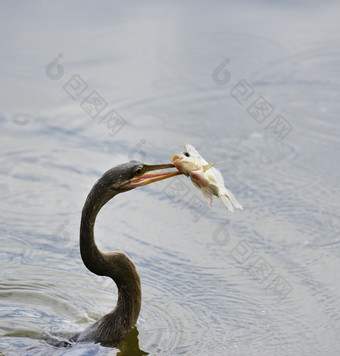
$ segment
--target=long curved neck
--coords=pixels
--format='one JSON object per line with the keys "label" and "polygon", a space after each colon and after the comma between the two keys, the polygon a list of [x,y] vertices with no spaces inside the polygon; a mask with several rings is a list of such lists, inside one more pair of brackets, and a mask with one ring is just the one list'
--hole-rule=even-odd
{"label": "long curved neck", "polygon": [[117,285],[118,291],[118,299],[116,308],[80,334],[79,341],[91,341],[104,343],[110,343],[118,341],[135,325],[141,308],[141,288],[140,279],[136,269],[132,261],[122,252],[103,252],[98,249],[94,239],[94,226],[97,215],[102,207],[112,198],[117,194],[106,182],[105,174],[94,186],[88,196],[84,205],[82,212],[80,231],[80,250],[82,259],[86,267],[92,272],[98,275],[111,277]]}

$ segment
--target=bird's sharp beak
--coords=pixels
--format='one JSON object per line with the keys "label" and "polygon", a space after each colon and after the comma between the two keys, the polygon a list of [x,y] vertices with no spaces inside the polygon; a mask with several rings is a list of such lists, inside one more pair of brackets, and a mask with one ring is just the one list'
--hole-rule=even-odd
{"label": "bird's sharp beak", "polygon": [[135,187],[143,186],[154,182],[173,177],[177,175],[181,174],[178,170],[174,171],[162,172],[151,172],[153,171],[170,168],[174,168],[173,164],[160,164],[158,165],[145,165],[146,169],[146,172],[140,176],[133,179],[130,183]]}

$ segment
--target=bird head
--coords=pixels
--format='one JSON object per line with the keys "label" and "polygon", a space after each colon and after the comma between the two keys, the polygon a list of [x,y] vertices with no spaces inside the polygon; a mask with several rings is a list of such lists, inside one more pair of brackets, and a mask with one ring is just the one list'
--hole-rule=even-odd
{"label": "bird head", "polygon": [[126,191],[155,182],[165,179],[173,177],[181,173],[178,171],[173,171],[159,172],[157,171],[170,168],[174,168],[174,165],[170,163],[168,164],[162,164],[150,165],[142,162],[136,161],[131,161],[126,163],[118,165],[105,173],[104,175],[114,183],[110,186],[117,192],[121,192]]}

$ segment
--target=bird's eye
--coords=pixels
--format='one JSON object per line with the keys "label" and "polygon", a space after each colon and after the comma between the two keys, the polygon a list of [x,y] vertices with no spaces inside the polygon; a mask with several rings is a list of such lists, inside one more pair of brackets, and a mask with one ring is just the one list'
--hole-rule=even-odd
{"label": "bird's eye", "polygon": [[138,175],[137,176],[142,174],[143,170],[144,169],[140,166],[136,168],[134,173],[136,174],[134,175]]}
{"label": "bird's eye", "polygon": [[190,154],[187,152],[183,152],[186,157],[190,157]]}

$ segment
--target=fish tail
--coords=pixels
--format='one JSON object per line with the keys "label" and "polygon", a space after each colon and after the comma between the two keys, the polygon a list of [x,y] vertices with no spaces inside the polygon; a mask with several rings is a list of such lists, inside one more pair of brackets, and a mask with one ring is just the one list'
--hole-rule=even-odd
{"label": "fish tail", "polygon": [[[240,209],[243,210],[243,208],[241,204],[239,203],[238,202],[232,192],[225,188],[223,194],[220,196],[219,197],[224,206],[226,206],[229,210],[233,211],[233,205],[236,209]],[[230,208],[231,205],[231,210]],[[225,199],[222,199],[223,198]]]}
{"label": "fish tail", "polygon": [[224,207],[228,210],[232,212],[234,211],[234,209],[230,201],[227,197],[223,195],[219,195],[218,198]]}

